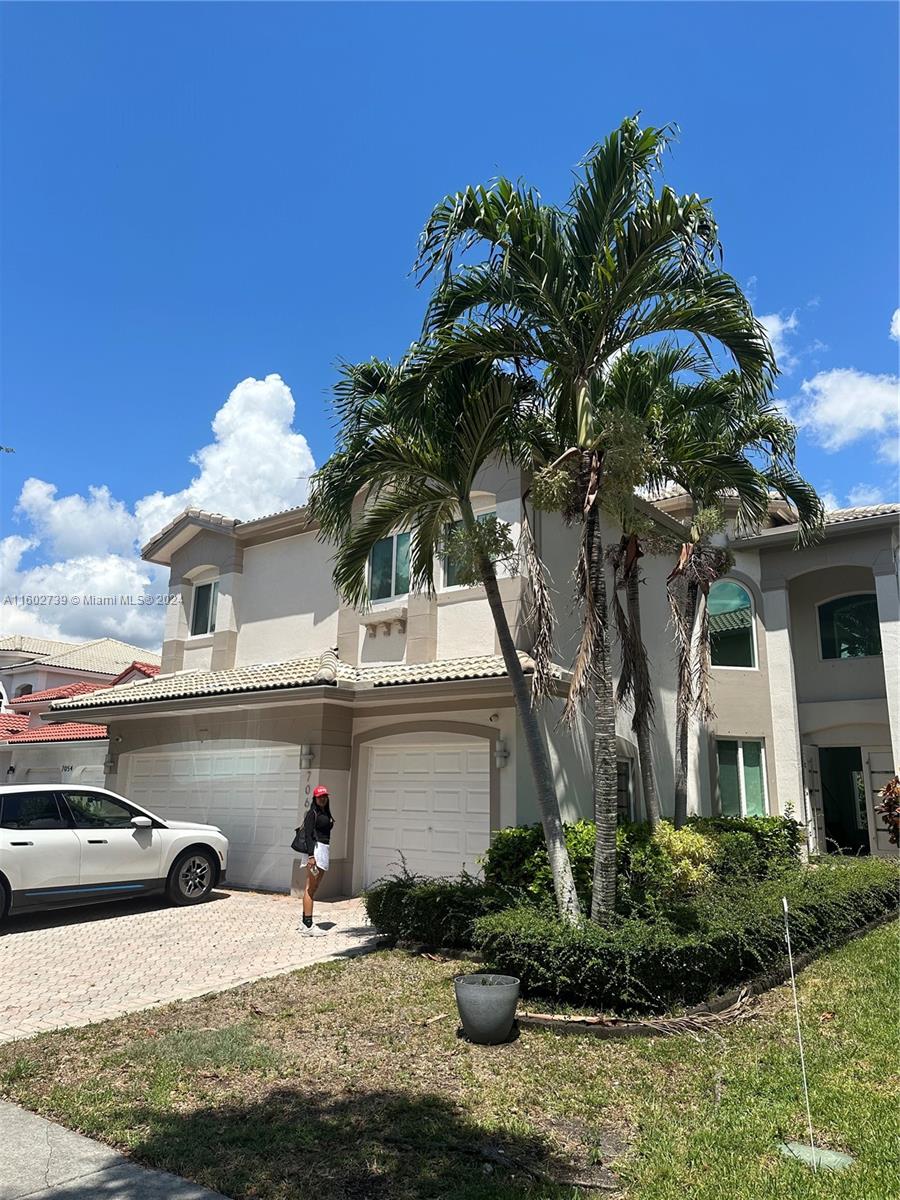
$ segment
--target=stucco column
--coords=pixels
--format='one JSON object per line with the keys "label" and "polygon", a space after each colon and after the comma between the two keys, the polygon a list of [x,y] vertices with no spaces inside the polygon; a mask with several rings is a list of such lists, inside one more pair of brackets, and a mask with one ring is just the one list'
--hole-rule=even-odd
{"label": "stucco column", "polygon": [[896,574],[892,569],[888,572],[875,574],[875,583],[889,723],[894,765],[895,769],[900,765],[900,596]]}
{"label": "stucco column", "polygon": [[[801,748],[794,668],[790,629],[790,610],[787,583],[785,581],[763,592],[763,613],[768,661],[768,673],[772,726],[772,744],[766,751],[773,756],[777,795],[777,812],[783,815],[790,804],[798,820],[807,825],[804,797]],[[770,796],[770,808],[775,809]]]}
{"label": "stucco column", "polygon": [[242,575],[240,570],[235,569],[222,573],[219,578],[218,596],[216,608],[211,665],[211,670],[221,670],[231,668],[235,662],[239,623],[238,619],[239,593]]}
{"label": "stucco column", "polygon": [[188,635],[188,615],[191,593],[190,580],[170,578],[169,591],[178,598],[166,606],[163,645],[161,660],[161,669],[163,673],[170,673],[182,669],[183,665],[185,641]]}

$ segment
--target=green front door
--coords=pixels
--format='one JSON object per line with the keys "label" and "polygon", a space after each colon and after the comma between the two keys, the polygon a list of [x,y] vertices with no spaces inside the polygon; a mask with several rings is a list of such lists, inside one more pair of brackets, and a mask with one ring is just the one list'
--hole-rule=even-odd
{"label": "green front door", "polygon": [[861,749],[857,747],[821,747],[819,751],[821,788],[828,851],[857,854],[870,852],[866,803],[866,796]]}

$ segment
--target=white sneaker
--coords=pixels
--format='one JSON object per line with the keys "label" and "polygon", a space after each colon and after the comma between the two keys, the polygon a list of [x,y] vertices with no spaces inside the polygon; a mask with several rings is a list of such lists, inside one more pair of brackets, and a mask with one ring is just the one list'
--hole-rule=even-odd
{"label": "white sneaker", "polygon": [[301,923],[299,927],[299,932],[307,936],[326,936],[326,931],[315,925],[308,927]]}

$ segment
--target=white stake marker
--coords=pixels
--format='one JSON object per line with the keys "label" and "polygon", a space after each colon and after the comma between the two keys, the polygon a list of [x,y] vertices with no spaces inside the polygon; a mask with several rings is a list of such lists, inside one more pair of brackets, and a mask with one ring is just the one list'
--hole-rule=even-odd
{"label": "white stake marker", "polygon": [[794,1003],[800,1062],[802,1079],[808,1126],[809,1139],[811,1154],[811,1165],[814,1173],[817,1169],[817,1156],[814,1139],[802,1034],[799,1007],[790,936],[788,900],[783,896],[783,905],[785,924],[785,930]]}

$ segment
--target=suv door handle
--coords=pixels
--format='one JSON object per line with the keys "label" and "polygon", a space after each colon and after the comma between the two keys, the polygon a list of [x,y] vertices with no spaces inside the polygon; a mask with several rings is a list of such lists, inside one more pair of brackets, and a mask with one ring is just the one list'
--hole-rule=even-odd
{"label": "suv door handle", "polygon": [[88,844],[108,844],[108,839],[87,839]]}
{"label": "suv door handle", "polygon": [[31,841],[10,841],[10,846],[15,847],[22,847],[33,846],[34,843]]}

